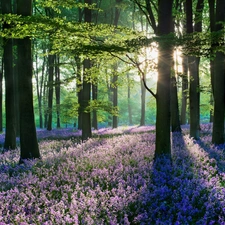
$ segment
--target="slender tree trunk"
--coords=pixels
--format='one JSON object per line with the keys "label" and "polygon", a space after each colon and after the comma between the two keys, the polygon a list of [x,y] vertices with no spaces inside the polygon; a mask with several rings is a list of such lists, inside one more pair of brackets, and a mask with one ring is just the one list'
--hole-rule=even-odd
{"label": "slender tree trunk", "polygon": [[52,109],[53,103],[53,85],[54,69],[54,60],[55,56],[53,55],[49,55],[48,58],[48,115],[47,126],[47,130],[50,131],[52,130],[52,113],[53,107]]}
{"label": "slender tree trunk", "polygon": [[[40,154],[37,140],[35,122],[34,117],[33,100],[32,77],[32,64],[31,41],[29,37],[18,40],[18,72],[19,98],[20,120],[20,163],[23,163],[24,159],[40,158]],[[17,12],[19,15],[28,16],[32,15],[32,0],[17,0]]]}
{"label": "slender tree trunk", "polygon": [[178,97],[177,92],[177,83],[176,78],[174,73],[171,77],[171,109],[171,128],[172,132],[181,132],[180,122],[179,115]]}
{"label": "slender tree trunk", "polygon": [[57,123],[57,128],[60,128],[60,68],[59,64],[60,66],[60,61],[59,56],[55,56],[55,61],[56,59],[55,66],[55,87],[56,103],[56,107]]}
{"label": "slender tree trunk", "polygon": [[[117,69],[118,69],[116,64],[114,65],[113,66],[113,71],[114,71],[112,80],[113,86],[112,90],[113,96],[113,107],[118,107],[118,80]],[[116,26],[118,26],[119,19],[120,15],[120,9],[118,8],[118,4],[119,4],[123,1],[121,0],[116,0],[117,6],[116,4],[115,11],[115,15],[113,24]],[[118,126],[118,117],[117,115],[113,115],[112,119],[113,119],[112,123],[112,127],[115,128],[119,127]]]}
{"label": "slender tree trunk", "polygon": [[165,40],[167,39],[165,35],[167,35],[171,32],[172,28],[172,10],[173,0],[159,0],[158,24],[158,35],[163,39],[159,41],[158,66],[158,74],[157,89],[156,102],[157,106],[156,125],[156,144],[155,157],[164,154],[171,155],[170,132],[170,90],[172,58],[172,54],[173,50],[169,43]]}
{"label": "slender tree trunk", "polygon": [[[15,85],[13,71],[13,40],[11,39],[4,39],[4,53],[3,57],[5,76],[5,84],[6,92],[5,97],[6,119],[6,130],[4,148],[5,149],[7,150],[16,148],[16,123],[15,116],[16,118],[15,109]],[[12,6],[10,1],[4,1],[2,0],[2,13],[12,13]],[[11,25],[5,23],[4,25],[3,23],[3,28],[7,28]]]}
{"label": "slender tree trunk", "polygon": [[82,101],[82,92],[83,88],[82,83],[81,63],[81,59],[79,57],[75,57],[76,64],[77,70],[76,87],[77,91],[78,105],[79,103],[78,114],[78,129],[81,130],[82,128],[82,107],[81,109]]}

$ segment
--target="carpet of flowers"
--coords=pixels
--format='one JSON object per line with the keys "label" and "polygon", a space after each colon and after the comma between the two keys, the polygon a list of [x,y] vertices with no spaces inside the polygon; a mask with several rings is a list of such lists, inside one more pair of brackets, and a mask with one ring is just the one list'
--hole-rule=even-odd
{"label": "carpet of flowers", "polygon": [[[45,131],[38,131],[39,138],[53,136],[57,139],[51,140],[45,139],[39,142],[42,160],[28,161],[24,164],[18,166],[19,156],[19,149],[0,154],[0,225],[9,224],[16,224],[20,225],[33,224],[47,225],[55,224],[76,225],[80,224],[93,225],[103,225],[153,224],[166,225],[192,224],[202,225],[225,224],[225,158],[224,145],[217,146],[211,145],[211,125],[202,125],[201,140],[195,141],[188,137],[187,128],[183,128],[183,134],[175,133],[171,135],[172,149],[172,160],[166,157],[162,157],[154,161],[155,136],[154,127],[133,127],[114,129],[102,129],[94,132],[96,136],[83,143],[78,143],[72,138],[64,140],[69,131],[71,136],[79,136],[80,132],[60,130],[52,132],[51,136]],[[102,134],[108,134],[107,138]],[[4,139],[0,136],[0,141]]]}

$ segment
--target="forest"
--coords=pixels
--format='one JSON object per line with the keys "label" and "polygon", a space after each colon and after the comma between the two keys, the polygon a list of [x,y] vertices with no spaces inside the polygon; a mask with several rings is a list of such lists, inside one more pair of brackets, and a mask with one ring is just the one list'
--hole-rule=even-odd
{"label": "forest", "polygon": [[66,224],[108,225],[182,224],[215,225],[225,224],[225,142],[224,138],[225,90],[225,0],[48,0],[0,0],[0,17],[1,21],[0,38],[0,187],[0,224]]}

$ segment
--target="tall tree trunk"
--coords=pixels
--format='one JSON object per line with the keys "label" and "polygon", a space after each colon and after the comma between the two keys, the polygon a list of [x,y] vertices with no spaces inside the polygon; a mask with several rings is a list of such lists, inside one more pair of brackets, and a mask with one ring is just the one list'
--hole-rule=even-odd
{"label": "tall tree trunk", "polygon": [[[6,120],[6,133],[5,138],[4,149],[8,150],[9,149],[15,149],[16,147],[16,123],[15,116],[16,118],[15,109],[15,85],[13,71],[13,40],[11,39],[4,39],[4,54],[3,58],[4,64],[5,78],[6,96],[5,94]],[[2,13],[12,13],[12,8],[11,1],[4,1],[2,0]],[[3,23],[3,28],[7,28],[11,25],[5,23],[4,25]]]}
{"label": "tall tree trunk", "polygon": [[82,83],[81,61],[81,60],[77,55],[75,58],[77,70],[76,85],[77,95],[79,107],[78,110],[78,129],[81,130],[82,128],[82,107],[81,109],[82,101],[82,92],[83,88]]}
{"label": "tall tree trunk", "polygon": [[59,56],[56,55],[55,58],[55,87],[56,103],[56,107],[57,123],[57,128],[60,128],[60,60]]}
{"label": "tall tree trunk", "polygon": [[173,50],[169,42],[166,41],[166,36],[171,32],[172,28],[172,10],[173,0],[159,0],[158,24],[158,35],[163,39],[159,41],[158,66],[158,74],[157,89],[156,102],[157,106],[156,125],[156,144],[155,157],[164,154],[169,155],[171,154],[170,133],[170,90],[172,58],[172,54]]}
{"label": "tall tree trunk", "polygon": [[55,56],[53,55],[49,55],[48,58],[48,115],[47,126],[47,130],[50,131],[52,130],[52,121],[53,101],[53,85],[54,69],[54,60]]}
{"label": "tall tree trunk", "polygon": [[[223,144],[224,142],[224,124],[225,102],[225,65],[224,63],[225,59],[225,55],[223,52],[217,51],[216,56],[214,60],[214,76],[213,80],[214,108],[213,129],[212,138],[212,142],[215,144]],[[216,22],[215,31],[220,31],[224,29],[224,25],[219,22],[225,22],[225,1],[223,0],[217,0],[216,3]]]}
{"label": "tall tree trunk", "polygon": [[[91,115],[90,110],[87,110],[88,107],[90,102],[91,89],[91,85],[89,81],[89,70],[91,67],[91,60],[89,59],[85,59],[84,62],[84,66],[83,85],[83,89],[82,93],[83,97],[82,108],[83,109],[82,114],[82,141],[84,141],[91,137],[92,136],[91,127]],[[86,7],[85,9],[84,7],[84,18],[85,22],[90,23],[91,23],[92,19],[92,11]],[[85,3],[89,5],[93,4],[92,3],[92,0],[85,0]]]}
{"label": "tall tree trunk", "polygon": [[84,68],[83,83],[83,87],[82,96],[83,94],[82,103],[82,141],[84,141],[91,137],[92,136],[91,127],[91,114],[89,109],[88,108],[90,101],[91,84],[90,83],[88,80],[89,75],[89,71],[88,71],[91,67],[91,63],[90,59],[85,59],[84,62]]}
{"label": "tall tree trunk", "polygon": [[[199,70],[200,58],[195,56],[188,56],[188,63],[190,78],[190,87],[189,91],[190,107],[190,136],[194,138],[195,139],[199,139],[200,121],[200,97],[199,76]],[[202,31],[202,13],[204,6],[204,0],[198,0],[195,13],[195,23],[193,28],[193,16],[192,5],[192,1],[186,1],[186,5],[187,27],[187,33],[200,32]]]}
{"label": "tall tree trunk", "polygon": [[171,77],[171,109],[171,128],[172,132],[181,132],[180,122],[179,115],[178,97],[177,92],[177,83],[176,78],[174,73]]}
{"label": "tall tree trunk", "polygon": [[15,116],[16,130],[16,136],[19,137],[20,133],[20,129],[19,112],[19,100],[18,79],[18,63],[17,46],[17,40],[15,39],[13,39],[13,70],[15,86],[15,112],[16,118]]}
{"label": "tall tree trunk", "polygon": [[[215,4],[215,0],[208,0],[209,8],[210,24],[210,33],[215,32]],[[210,97],[210,105],[213,109],[214,101],[213,97],[214,89],[214,83],[213,85],[214,77],[214,60],[212,59],[210,59],[210,71],[211,81],[212,89],[212,93]],[[210,122],[213,122],[213,111],[211,108],[210,113]],[[211,55],[213,55],[214,47],[215,47],[213,43],[211,45]]]}
{"label": "tall tree trunk", "polygon": [[182,78],[182,96],[181,113],[181,124],[183,124],[183,125],[187,123],[187,96],[188,86],[188,60],[187,56],[183,55],[182,56],[182,67],[183,71]]}
{"label": "tall tree trunk", "polygon": [[[31,41],[29,37],[18,40],[18,74],[19,96],[20,122],[20,164],[26,159],[40,158],[40,154],[37,140],[35,122],[34,117],[33,100],[32,77],[32,64]],[[28,16],[32,15],[32,0],[17,0],[17,11],[18,15]]]}
{"label": "tall tree trunk", "polygon": [[[113,96],[113,107],[118,107],[118,81],[117,68],[117,64],[113,65],[113,76],[112,80],[113,86],[112,90]],[[116,0],[117,6],[116,4],[115,11],[115,15],[113,24],[116,26],[118,26],[118,23],[120,15],[120,9],[118,8],[118,4],[119,4],[123,1],[121,0]],[[117,115],[113,115],[112,120],[112,126],[113,128],[117,128],[118,126],[118,117]]]}
{"label": "tall tree trunk", "polygon": [[190,56],[188,58],[189,69],[190,79],[189,99],[190,109],[190,136],[194,138],[195,139],[199,139],[200,129],[199,131],[200,125],[200,100],[199,81],[199,69],[200,57]]}

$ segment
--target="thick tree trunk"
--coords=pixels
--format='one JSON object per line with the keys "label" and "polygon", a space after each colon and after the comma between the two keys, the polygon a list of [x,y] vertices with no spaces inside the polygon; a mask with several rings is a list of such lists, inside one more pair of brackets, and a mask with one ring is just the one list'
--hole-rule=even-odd
{"label": "thick tree trunk", "polygon": [[[215,144],[223,144],[224,142],[224,124],[225,102],[225,54],[222,52],[217,51],[215,59],[214,62],[214,76],[213,80],[214,102],[214,112],[213,125],[212,142]],[[216,3],[216,22],[215,31],[220,31],[225,28],[224,27],[221,22],[225,22],[225,1],[223,0],[217,0]]]}
{"label": "thick tree trunk", "polygon": [[[199,139],[200,127],[200,97],[199,76],[199,68],[200,58],[195,56],[188,56],[188,63],[190,78],[189,96],[190,102],[189,100],[190,108],[190,136],[194,138],[195,139]],[[195,15],[194,20],[195,18],[195,23],[193,28],[193,16],[192,1],[186,1],[186,5],[187,29],[187,33],[200,32],[202,31],[202,14],[204,6],[204,1],[202,0],[198,0],[196,7]]]}
{"label": "thick tree trunk", "polygon": [[16,118],[15,116],[16,130],[16,136],[19,137],[20,133],[20,129],[19,112],[19,100],[18,79],[18,60],[17,51],[14,50],[17,49],[17,40],[15,39],[13,39],[13,70],[15,86],[15,112]]}
{"label": "thick tree trunk", "polygon": [[199,139],[200,129],[200,101],[199,74],[199,66],[200,58],[193,56],[189,56],[188,59],[189,68],[190,80],[189,98],[190,110],[190,136],[194,138],[195,139]]}
{"label": "thick tree trunk", "polygon": [[224,105],[225,95],[224,93],[225,87],[224,83],[225,81],[224,75],[225,77],[225,63],[224,65],[225,58],[224,54],[220,52],[216,52],[216,57],[214,61],[215,65],[214,84],[214,112],[213,125],[212,142],[215,144],[223,144],[224,142],[224,117],[225,109]]}
{"label": "thick tree trunk", "polygon": [[37,140],[35,123],[34,118],[33,100],[32,77],[32,62],[31,45],[31,41],[28,37],[23,39],[18,40],[18,60],[19,64],[18,73],[19,77],[18,81],[19,89],[19,97],[20,119],[20,149],[21,153],[20,158],[20,162],[23,162],[24,159],[40,158],[40,154]]}
{"label": "thick tree trunk", "polygon": [[[13,71],[13,40],[11,39],[4,39],[4,53],[3,57],[5,76],[5,82],[6,92],[5,97],[6,119],[6,132],[5,136],[4,149],[8,150],[11,149],[15,149],[16,147],[16,122],[15,117],[16,119],[15,108],[15,85]],[[12,6],[10,1],[4,1],[2,0],[2,13],[12,13]],[[3,28],[7,28],[11,25],[6,24],[3,24]]]}
{"label": "thick tree trunk", "polygon": [[6,96],[5,94],[6,114],[6,133],[5,138],[4,149],[8,150],[9,149],[15,149],[16,147],[16,122],[15,117],[16,119],[15,108],[15,85],[13,73],[13,66],[12,62],[13,56],[13,50],[12,39],[8,39],[5,43],[4,48],[4,60],[5,78]]}
{"label": "thick tree trunk", "polygon": [[187,56],[183,55],[182,58],[182,66],[183,70],[182,79],[182,96],[181,113],[181,124],[183,124],[183,125],[187,123],[187,98],[188,94],[187,96],[188,86],[188,60]]}
{"label": "thick tree trunk", "polygon": [[172,24],[172,10],[173,0],[159,0],[158,24],[158,35],[163,39],[159,41],[158,66],[158,73],[157,90],[156,101],[157,105],[156,126],[156,144],[155,157],[164,154],[171,156],[170,127],[170,97],[171,99],[170,91],[172,56],[173,50],[165,35],[167,35],[171,32]]}
{"label": "thick tree trunk", "polygon": [[[40,158],[40,154],[37,140],[35,123],[34,118],[33,100],[32,77],[32,71],[33,69],[32,64],[31,41],[29,37],[18,40],[18,72],[19,98],[20,120],[20,164],[26,159]],[[32,0],[17,0],[17,7],[18,5],[17,14],[25,16],[30,16],[32,13]],[[23,6],[26,5],[26,7]]]}
{"label": "thick tree trunk", "polygon": [[[90,75],[89,76],[90,71],[89,70],[91,67],[91,60],[89,59],[84,59],[83,66],[84,69],[82,70],[84,71],[83,76],[83,81],[82,100],[82,141],[84,141],[91,137],[92,136],[91,125],[91,114],[90,109],[88,109],[90,103],[91,89],[91,85],[89,77]],[[86,8],[84,10],[84,18],[85,22],[90,23],[91,23],[92,19],[92,12],[90,9]],[[85,0],[85,3],[89,5],[93,4],[92,3],[92,0]]]}

